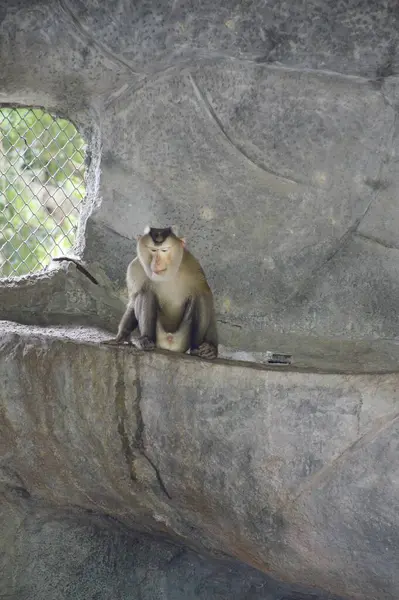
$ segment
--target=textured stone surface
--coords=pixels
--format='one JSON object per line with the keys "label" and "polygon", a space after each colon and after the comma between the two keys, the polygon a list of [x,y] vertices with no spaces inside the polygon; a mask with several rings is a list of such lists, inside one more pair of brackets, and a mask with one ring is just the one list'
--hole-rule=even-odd
{"label": "textured stone surface", "polygon": [[[122,295],[126,267],[134,252],[134,238],[148,222],[157,225],[176,223],[202,261],[215,292],[222,344],[232,352],[265,352],[270,335],[293,333],[324,338],[393,338],[397,336],[398,246],[395,236],[399,226],[396,193],[398,39],[398,3],[367,1],[286,3],[281,1],[216,2],[109,2],[60,0],[50,6],[45,1],[13,0],[3,5],[0,16],[1,101],[41,104],[75,120],[91,145],[87,215],[94,201],[95,207],[76,245],[94,271],[100,268]],[[23,309],[26,319],[35,307],[33,295],[26,294],[12,310]],[[10,316],[8,306],[1,316]]]}
{"label": "textured stone surface", "polygon": [[[117,327],[124,304],[111,288],[108,280],[101,271],[95,273],[98,283],[95,284],[77,270],[75,264],[68,262],[57,263],[56,269],[30,277],[12,278],[0,282],[0,293],[3,301],[2,310],[2,317],[24,323],[29,323],[42,325],[57,324],[82,324],[100,326],[105,329],[114,331]],[[29,299],[25,304],[23,299]]]}
{"label": "textured stone surface", "polygon": [[[2,488],[14,512],[20,497],[40,506],[45,502],[62,521],[63,511],[75,508],[114,518],[126,527],[166,535],[180,545],[214,557],[235,559],[287,584],[288,598],[311,598],[311,588],[357,600],[396,599],[399,582],[398,542],[398,431],[399,373],[373,374],[320,374],[301,369],[263,369],[225,361],[211,363],[167,353],[140,353],[131,348],[99,346],[101,335],[95,331],[30,328],[3,323],[0,353],[0,444]],[[41,510],[37,526],[33,514],[20,530],[24,554],[19,563],[22,572],[31,554],[29,544],[40,546],[40,537],[61,539],[64,525],[53,524],[48,512]],[[56,569],[56,561],[46,570],[49,559],[44,545],[37,559],[44,566],[32,584],[21,574],[14,578],[12,585],[23,582],[32,591]],[[107,541],[96,541],[99,534],[90,535],[87,544],[98,544],[99,565],[104,547],[116,533],[111,531]],[[61,542],[56,542],[59,559],[71,569],[68,545],[63,555]],[[270,596],[248,596],[278,600],[286,597],[271,587]],[[252,574],[242,569],[242,586],[250,585]],[[4,562],[15,560],[13,552],[5,552]],[[5,528],[12,540],[14,525]],[[83,525],[91,528],[86,514]]]}
{"label": "textured stone surface", "polygon": [[[2,534],[0,540],[1,592],[3,598],[19,600],[81,600],[94,599],[143,600],[165,599],[176,600],[308,600],[339,600],[334,596],[313,591],[309,593],[303,588],[276,582],[263,574],[231,560],[213,560],[182,547],[150,535],[129,531],[115,519],[76,510],[56,510],[36,502],[20,492],[8,488],[0,506],[0,522]],[[13,553],[8,551],[12,543]]]}
{"label": "textured stone surface", "polygon": [[[296,368],[268,370],[220,361],[214,365],[160,354],[145,357],[130,350],[95,346],[105,333],[3,327],[0,364],[0,477],[2,484],[0,554],[4,598],[155,598],[322,599],[321,591],[310,596],[311,585],[357,600],[398,598],[397,474],[399,245],[397,92],[399,11],[396,1],[357,0],[298,2],[247,0],[240,2],[147,1],[11,0],[0,2],[0,102],[39,105],[75,121],[89,145],[88,195],[75,248],[101,284],[94,286],[70,265],[34,278],[0,284],[0,317],[33,324],[88,324],[114,331],[123,307],[125,269],[134,252],[134,238],[148,222],[155,226],[177,224],[204,266],[215,294],[223,356],[262,362],[266,349],[292,351]],[[180,543],[176,557],[166,542],[131,532],[137,526]],[[285,587],[228,560],[233,558],[286,583]],[[226,565],[193,553],[225,554]]]}

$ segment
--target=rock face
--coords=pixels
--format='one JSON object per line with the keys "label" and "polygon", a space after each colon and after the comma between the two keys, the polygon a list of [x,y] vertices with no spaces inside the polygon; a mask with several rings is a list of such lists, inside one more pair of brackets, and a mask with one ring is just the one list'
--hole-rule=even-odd
{"label": "rock face", "polygon": [[[303,588],[277,583],[251,568],[226,560],[210,560],[193,552],[150,535],[126,530],[114,519],[71,510],[55,510],[38,504],[30,498],[21,500],[19,493],[14,492],[9,504],[2,503],[0,514],[2,533],[0,548],[7,550],[0,557],[2,572],[1,590],[3,597],[19,600],[43,599],[56,600],[84,600],[91,598],[106,600],[113,598],[124,600],[152,600],[156,598],[179,600],[230,600],[234,598],[240,600],[339,600],[334,596],[314,592],[308,593]],[[12,544],[12,554],[6,544]]]}
{"label": "rock face", "polygon": [[[222,343],[238,351],[267,351],[267,336],[276,333],[351,338],[390,337],[397,336],[398,248],[399,211],[396,198],[398,141],[396,80],[399,70],[397,36],[399,17],[396,1],[344,0],[340,2],[285,3],[280,0],[235,2],[103,1],[60,0],[52,6],[42,0],[9,0],[0,10],[1,101],[42,105],[76,121],[89,144],[88,197],[78,247],[92,270],[102,269],[120,292],[123,286],[126,267],[135,250],[135,237],[147,223],[160,226],[176,223],[187,238],[190,249],[200,257],[215,292]],[[17,304],[21,312],[36,312],[32,295]]]}
{"label": "rock face", "polygon": [[[0,422],[1,478],[3,494],[3,560],[7,594],[13,597],[36,597],[67,598],[51,586],[62,563],[62,586],[87,563],[90,574],[77,575],[76,590],[95,589],[107,576],[123,598],[231,598],[228,585],[238,585],[237,598],[328,598],[314,588],[346,597],[367,600],[396,598],[399,583],[398,522],[398,374],[350,375],[312,373],[302,369],[266,369],[224,361],[212,363],[165,353],[143,354],[127,347],[115,348],[100,345],[101,335],[94,331],[32,328],[3,324],[0,360]],[[143,588],[143,595],[126,595],[123,579],[133,563],[127,582],[147,581],[152,568],[156,571],[158,595]],[[130,532],[135,529],[169,536],[176,546]],[[233,566],[232,557],[285,584],[285,588],[244,566]],[[155,563],[139,566],[154,547]],[[182,581],[173,593],[164,591],[182,576]],[[164,566],[177,554],[178,564]],[[185,546],[200,553],[203,558],[184,550]]]}
{"label": "rock face", "polygon": [[100,283],[97,287],[69,266],[19,281],[0,282],[0,318],[36,325],[91,325],[114,331],[123,308],[124,275],[135,248],[135,237],[149,223],[155,227],[177,223],[191,250],[200,258],[215,294],[223,356],[261,361],[266,349],[293,352],[295,368],[282,371],[223,361],[211,365],[194,359],[98,346],[101,334],[86,330],[25,328],[3,324],[0,343],[0,524],[1,598],[38,600],[132,598],[272,600],[331,599],[330,593],[357,600],[398,599],[398,382],[399,212],[397,199],[399,138],[397,125],[399,12],[396,1],[285,2],[281,0],[203,1],[10,0],[0,3],[1,102],[40,106],[74,120],[87,141],[87,192],[76,248]]}

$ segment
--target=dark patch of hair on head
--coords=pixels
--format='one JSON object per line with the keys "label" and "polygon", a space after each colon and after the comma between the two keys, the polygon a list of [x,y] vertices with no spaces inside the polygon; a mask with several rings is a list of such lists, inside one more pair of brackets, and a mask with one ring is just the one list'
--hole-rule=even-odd
{"label": "dark patch of hair on head", "polygon": [[150,230],[149,234],[153,240],[154,244],[161,244],[172,234],[172,230],[171,227],[170,227],[162,229],[158,228],[150,228]]}

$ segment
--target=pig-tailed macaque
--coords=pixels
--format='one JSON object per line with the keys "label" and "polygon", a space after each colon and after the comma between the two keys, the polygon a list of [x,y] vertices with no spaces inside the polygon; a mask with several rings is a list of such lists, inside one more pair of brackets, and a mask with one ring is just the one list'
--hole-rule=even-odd
{"label": "pig-tailed macaque", "polygon": [[182,353],[190,350],[190,354],[207,359],[215,359],[218,354],[218,340],[215,313],[212,293],[200,264],[186,248],[184,239],[177,236],[171,228],[161,229],[147,227],[144,231],[144,235],[138,237],[137,248],[137,256],[129,265],[127,271],[128,304],[120,323],[116,338],[107,343],[117,343],[129,342],[131,334],[138,326],[139,338],[133,342],[137,347],[144,350],[151,350],[156,347]]}

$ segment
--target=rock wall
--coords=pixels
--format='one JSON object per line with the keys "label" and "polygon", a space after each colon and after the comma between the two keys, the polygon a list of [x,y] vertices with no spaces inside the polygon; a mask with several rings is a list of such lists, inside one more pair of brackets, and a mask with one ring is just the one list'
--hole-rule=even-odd
{"label": "rock wall", "polygon": [[399,288],[397,176],[398,44],[399,13],[396,2],[359,1],[286,3],[280,0],[233,2],[126,1],[12,0],[0,4],[0,103],[38,105],[74,121],[88,142],[87,197],[75,247],[100,283],[96,287],[69,265],[20,281],[0,282],[0,318],[41,325],[78,324],[114,330],[123,308],[125,269],[134,252],[135,237],[147,223],[160,226],[176,223],[201,261],[214,288],[223,356],[260,360],[266,349],[293,351],[295,368],[282,371],[223,361],[210,365],[193,359],[99,347],[101,335],[90,330],[34,329],[2,324],[0,370],[1,596],[9,599],[122,598],[224,598],[276,600],[331,599],[330,593],[357,600],[396,599],[398,586],[397,458],[398,386],[397,301]]}
{"label": "rock wall", "polygon": [[8,488],[7,493],[8,503],[2,502],[0,512],[2,536],[0,542],[0,565],[2,569],[1,593],[4,598],[19,600],[43,599],[50,600],[108,600],[113,597],[122,600],[152,600],[156,598],[168,600],[230,600],[234,598],[238,600],[339,600],[334,596],[313,591],[309,594],[302,588],[276,582],[255,570],[230,560],[211,559],[161,538],[127,529],[114,518],[71,509],[59,510],[35,501],[18,490]]}
{"label": "rock wall", "polygon": [[[1,101],[43,105],[74,120],[88,140],[91,160],[88,183],[89,198],[77,246],[92,269],[105,273],[118,293],[122,293],[126,267],[135,250],[135,237],[147,223],[159,226],[176,223],[202,261],[215,293],[222,343],[227,347],[243,351],[267,351],[266,336],[278,333],[359,339],[397,336],[398,324],[396,307],[399,288],[397,231],[399,219],[396,196],[398,31],[399,14],[395,2],[356,1],[299,3],[290,6],[280,0],[235,2],[107,2],[60,0],[49,7],[48,2],[13,0],[4,5],[0,17]],[[34,313],[34,302],[28,295],[19,306]]]}

